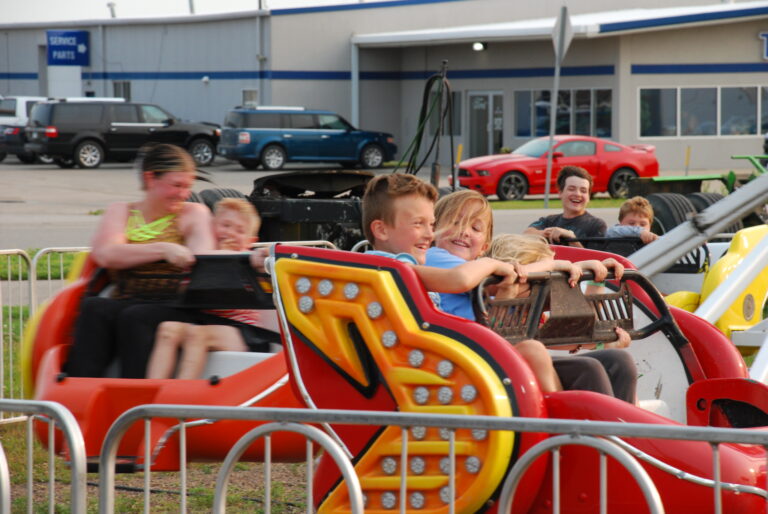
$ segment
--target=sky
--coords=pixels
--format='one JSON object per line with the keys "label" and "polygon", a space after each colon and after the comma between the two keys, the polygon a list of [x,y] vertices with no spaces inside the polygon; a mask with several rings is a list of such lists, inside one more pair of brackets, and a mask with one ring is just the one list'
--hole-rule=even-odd
{"label": "sky", "polygon": [[[62,21],[109,18],[110,10],[107,3],[114,3],[115,17],[122,18],[173,15],[185,15],[190,13],[190,1],[193,5],[195,14],[205,14],[259,9],[259,0],[22,0],[0,0],[0,24],[47,21]],[[270,9],[355,3],[363,3],[363,0],[261,0],[262,6]],[[374,0],[364,0],[369,2]]]}

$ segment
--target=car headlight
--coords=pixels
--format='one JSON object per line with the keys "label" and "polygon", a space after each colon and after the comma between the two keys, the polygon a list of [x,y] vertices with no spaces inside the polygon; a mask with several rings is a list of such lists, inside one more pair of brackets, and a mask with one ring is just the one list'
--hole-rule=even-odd
{"label": "car headlight", "polygon": [[488,176],[490,175],[489,171],[485,170],[477,170],[476,173],[480,176]]}

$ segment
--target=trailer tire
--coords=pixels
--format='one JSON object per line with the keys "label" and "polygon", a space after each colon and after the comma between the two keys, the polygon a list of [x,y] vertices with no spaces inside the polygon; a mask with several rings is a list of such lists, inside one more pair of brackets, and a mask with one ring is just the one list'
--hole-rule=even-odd
{"label": "trailer tire", "polygon": [[654,218],[651,229],[655,233],[661,235],[666,233],[687,220],[689,214],[694,214],[697,212],[694,206],[684,195],[675,193],[655,193],[647,196],[647,200],[650,202],[654,212]]}
{"label": "trailer tire", "polygon": [[237,190],[228,188],[215,188],[213,189],[208,189],[204,190],[199,193],[202,202],[212,210],[218,201],[224,198],[234,198],[247,199],[246,195]]}
{"label": "trailer tire", "polygon": [[[696,209],[696,212],[700,212],[722,199],[724,196],[717,193],[710,193],[699,192],[695,193],[691,193],[686,196]],[[744,224],[740,219],[724,229],[724,233],[735,233],[744,228]]]}

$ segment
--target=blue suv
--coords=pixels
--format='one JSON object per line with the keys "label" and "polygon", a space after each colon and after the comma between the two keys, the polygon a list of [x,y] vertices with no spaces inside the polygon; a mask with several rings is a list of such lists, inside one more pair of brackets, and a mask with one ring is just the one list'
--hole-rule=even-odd
{"label": "blue suv", "polygon": [[391,134],[358,130],[337,114],[329,111],[315,110],[293,107],[259,107],[255,108],[236,108],[227,114],[217,150],[222,157],[237,161],[247,169],[255,169],[261,164],[265,170],[278,170],[288,161],[318,162],[323,161],[339,162],[346,167],[361,166],[365,168],[378,168],[386,161],[394,159],[397,148]]}

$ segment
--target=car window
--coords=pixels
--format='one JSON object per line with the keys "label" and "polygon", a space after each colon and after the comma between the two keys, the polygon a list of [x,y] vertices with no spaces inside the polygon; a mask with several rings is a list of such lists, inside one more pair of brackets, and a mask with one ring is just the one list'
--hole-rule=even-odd
{"label": "car window", "polygon": [[36,126],[43,126],[48,124],[48,120],[50,116],[51,104],[36,104],[33,108],[30,114],[29,119],[30,124]]}
{"label": "car window", "polygon": [[603,149],[607,152],[621,152],[621,147],[611,144],[605,144]]}
{"label": "car window", "polygon": [[0,102],[0,116],[15,116],[16,100],[14,99],[2,99]]}
{"label": "car window", "polygon": [[281,128],[281,113],[272,113],[266,112],[264,113],[248,113],[245,117],[245,123],[244,127],[253,128]]}
{"label": "car window", "polygon": [[153,105],[140,105],[141,113],[142,118],[145,123],[162,123],[169,119],[173,117],[158,107]]}
{"label": "car window", "polygon": [[320,114],[318,117],[319,126],[321,129],[336,130],[346,130],[349,128],[346,122],[336,115]]}
{"label": "car window", "polygon": [[96,104],[72,104],[63,103],[55,105],[52,122],[53,125],[60,124],[95,124],[100,122],[102,118],[103,106]]}
{"label": "car window", "polygon": [[112,105],[112,121],[118,123],[138,123],[139,121],[137,109],[135,105]]}
{"label": "car window", "polygon": [[291,124],[291,128],[298,129],[314,129],[318,128],[316,123],[315,116],[310,114],[290,114],[289,116]]}
{"label": "car window", "polygon": [[557,147],[556,151],[562,152],[565,157],[594,155],[596,150],[596,145],[594,142],[586,141],[573,141],[564,143]]}
{"label": "car window", "polygon": [[28,118],[30,114],[32,109],[38,102],[38,100],[30,100],[26,102],[26,115]]}

